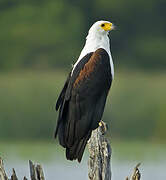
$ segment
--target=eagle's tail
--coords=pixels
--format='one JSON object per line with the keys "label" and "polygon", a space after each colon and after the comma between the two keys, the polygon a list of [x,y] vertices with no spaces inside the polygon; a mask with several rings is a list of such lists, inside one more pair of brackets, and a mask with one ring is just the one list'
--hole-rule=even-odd
{"label": "eagle's tail", "polygon": [[91,135],[91,132],[88,132],[88,134],[78,142],[78,141],[74,143],[74,145],[70,147],[71,148],[66,147],[66,158],[69,160],[76,160],[77,158],[78,162],[81,162],[82,157],[86,146],[87,142],[89,139]]}

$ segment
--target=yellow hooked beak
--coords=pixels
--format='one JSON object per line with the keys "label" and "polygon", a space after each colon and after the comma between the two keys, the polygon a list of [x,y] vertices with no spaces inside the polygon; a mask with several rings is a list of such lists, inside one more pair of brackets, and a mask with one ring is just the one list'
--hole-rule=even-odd
{"label": "yellow hooked beak", "polygon": [[106,31],[110,31],[115,29],[115,26],[111,23],[102,23],[101,25],[102,29],[104,29]]}

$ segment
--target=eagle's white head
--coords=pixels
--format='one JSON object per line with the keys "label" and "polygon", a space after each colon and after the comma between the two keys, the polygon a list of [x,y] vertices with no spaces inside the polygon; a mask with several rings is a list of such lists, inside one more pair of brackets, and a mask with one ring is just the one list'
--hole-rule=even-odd
{"label": "eagle's white head", "polygon": [[107,35],[109,32],[110,31],[115,29],[115,27],[111,22],[107,21],[100,20],[100,21],[95,22],[91,27],[89,30],[88,36],[89,35],[98,35],[100,36]]}
{"label": "eagle's white head", "polygon": [[105,21],[101,20],[94,23],[89,30],[88,35],[87,34],[85,45],[81,52],[81,53],[77,61],[74,65],[73,70],[81,59],[86,55],[91,52],[95,52],[97,49],[102,48],[106,50],[110,58],[110,62],[112,73],[112,78],[114,75],[114,70],[113,63],[110,50],[110,43],[108,35],[109,31],[110,31],[116,28],[115,27],[111,22],[107,21]]}

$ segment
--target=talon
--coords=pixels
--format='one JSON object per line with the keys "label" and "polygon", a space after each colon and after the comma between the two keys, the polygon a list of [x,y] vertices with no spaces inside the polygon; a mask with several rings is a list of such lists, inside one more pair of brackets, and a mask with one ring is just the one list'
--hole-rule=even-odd
{"label": "talon", "polygon": [[103,126],[103,125],[101,121],[99,123],[100,128],[101,127]]}
{"label": "talon", "polygon": [[101,120],[99,123],[100,131],[103,133],[101,134],[105,134],[108,128],[107,124],[105,123]]}

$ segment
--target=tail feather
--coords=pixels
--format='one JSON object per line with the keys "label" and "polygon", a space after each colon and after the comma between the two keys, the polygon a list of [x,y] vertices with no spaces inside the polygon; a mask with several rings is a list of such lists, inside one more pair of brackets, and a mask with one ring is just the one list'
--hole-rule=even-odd
{"label": "tail feather", "polygon": [[88,140],[89,140],[91,133],[90,131],[86,136],[87,137],[82,138],[78,143],[78,141],[75,143],[74,144],[72,147],[66,148],[66,158],[69,160],[76,160],[77,158],[78,162],[81,162],[84,151]]}

